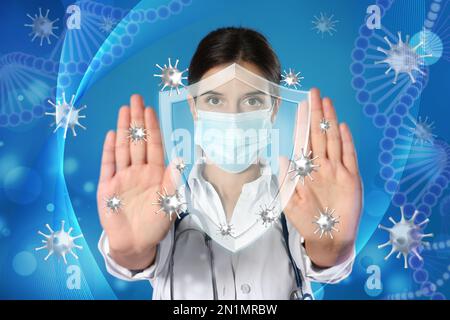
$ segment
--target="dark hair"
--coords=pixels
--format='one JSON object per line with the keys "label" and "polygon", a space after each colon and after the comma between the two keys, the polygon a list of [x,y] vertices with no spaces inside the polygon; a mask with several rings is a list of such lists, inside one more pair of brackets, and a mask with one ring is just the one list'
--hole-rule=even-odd
{"label": "dark hair", "polygon": [[227,27],[221,28],[211,32],[203,38],[199,44],[190,64],[188,80],[189,84],[197,83],[208,70],[219,65],[224,64],[242,61],[255,64],[261,71],[266,79],[277,84],[281,81],[281,68],[279,60],[266,38],[260,33],[251,29],[239,27]]}

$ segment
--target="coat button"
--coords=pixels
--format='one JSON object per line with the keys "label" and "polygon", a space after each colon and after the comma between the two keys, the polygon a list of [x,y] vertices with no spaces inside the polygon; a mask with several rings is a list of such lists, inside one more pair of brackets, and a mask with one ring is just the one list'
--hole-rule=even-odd
{"label": "coat button", "polygon": [[242,293],[247,294],[251,291],[251,288],[249,284],[243,284],[242,283],[241,288]]}

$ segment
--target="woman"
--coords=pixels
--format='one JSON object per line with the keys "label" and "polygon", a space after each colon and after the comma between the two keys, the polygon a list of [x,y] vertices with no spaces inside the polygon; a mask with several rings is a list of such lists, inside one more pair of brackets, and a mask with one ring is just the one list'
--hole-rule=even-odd
{"label": "woman", "polygon": [[[140,95],[132,95],[130,105],[120,108],[117,130],[108,132],[105,141],[97,196],[99,215],[104,231],[99,242],[99,248],[104,257],[108,271],[116,277],[126,280],[149,280],[153,287],[153,299],[279,299],[312,298],[310,281],[336,283],[348,276],[352,268],[355,240],[362,206],[362,189],[353,142],[348,126],[337,122],[335,110],[330,99],[322,99],[318,90],[311,91],[311,130],[310,145],[320,169],[314,173],[314,181],[298,185],[283,210],[283,216],[256,241],[236,252],[229,251],[201,231],[189,214],[183,219],[169,219],[163,214],[154,214],[158,191],[166,189],[168,194],[175,194],[178,182],[173,165],[166,167],[158,122],[153,108],[144,108],[144,103]],[[191,85],[217,73],[233,64],[237,64],[273,83],[280,83],[280,63],[265,37],[256,31],[244,28],[222,28],[209,33],[200,43],[190,64],[188,81]],[[264,181],[263,166],[254,163],[235,170],[223,166],[212,158],[195,165],[189,177],[189,184],[196,185],[196,201],[202,201],[200,194],[208,194],[217,201],[208,202],[209,197],[202,200],[222,212],[224,221],[230,221],[235,214],[245,218],[243,192],[254,193]],[[339,230],[330,237],[321,238],[315,233],[314,216],[325,207],[333,208],[339,215]],[[143,144],[132,144],[127,137],[129,126],[133,123],[145,126],[150,138]],[[119,191],[123,205],[117,214],[111,214],[104,204],[104,199]],[[194,122],[198,126],[202,116],[190,101]],[[327,118],[331,126],[325,133],[321,130],[320,121]],[[220,103],[220,98],[208,98],[206,102],[210,108]],[[277,108],[271,108],[273,120]],[[183,188],[183,198],[190,197]],[[198,146],[208,153],[200,141]]]}

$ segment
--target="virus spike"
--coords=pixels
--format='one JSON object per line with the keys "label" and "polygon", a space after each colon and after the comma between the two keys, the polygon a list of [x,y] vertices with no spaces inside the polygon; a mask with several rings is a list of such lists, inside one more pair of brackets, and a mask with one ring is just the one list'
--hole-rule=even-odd
{"label": "virus spike", "polygon": [[417,210],[415,210],[411,218],[410,217],[410,221],[414,222],[417,217],[419,213],[419,211]]}
{"label": "virus spike", "polygon": [[70,252],[74,258],[78,260],[80,258],[72,251]]}
{"label": "virus spike", "polygon": [[38,231],[38,235],[39,234],[47,238],[49,238],[49,235],[47,235],[40,231]]}
{"label": "virus spike", "polygon": [[418,253],[417,248],[413,248],[411,251],[420,261],[424,261],[423,260],[422,256]]}
{"label": "virus spike", "polygon": [[[47,247],[45,244],[44,246],[36,248],[35,247],[35,251],[38,251],[46,248]],[[46,241],[41,241],[44,243],[46,243]]]}
{"label": "virus spike", "polygon": [[395,250],[393,247],[387,256],[385,256],[384,260],[388,260],[391,255],[395,252]]}
{"label": "virus spike", "polygon": [[46,224],[47,229],[52,233],[54,232],[50,226],[49,224]]}
{"label": "virus spike", "polygon": [[391,230],[391,228],[386,227],[380,224],[378,227],[380,229],[390,232]]}
{"label": "virus spike", "polygon": [[52,250],[50,250],[47,255],[44,259],[46,261],[47,261],[49,257],[53,254],[54,251]]}

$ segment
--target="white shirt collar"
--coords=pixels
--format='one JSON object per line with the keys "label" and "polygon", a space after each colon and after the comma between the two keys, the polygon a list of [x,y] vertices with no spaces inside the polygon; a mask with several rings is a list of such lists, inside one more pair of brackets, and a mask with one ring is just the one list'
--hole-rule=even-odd
{"label": "white shirt collar", "polygon": [[219,196],[214,188],[203,176],[203,172],[205,164],[205,158],[200,158],[193,167],[189,175],[188,184],[190,190],[189,211],[200,218],[198,224],[215,240],[234,252],[235,251],[251,242],[258,236],[263,234],[267,226],[262,224],[259,214],[262,208],[275,206],[279,212],[279,206],[274,200],[278,191],[278,185],[276,177],[273,175],[270,165],[264,161],[260,161],[261,167],[261,176],[254,180],[243,185],[242,191],[234,209],[229,225],[232,227],[232,237],[229,239],[223,239],[223,235],[219,235],[219,225],[227,225],[226,214],[224,210]]}

